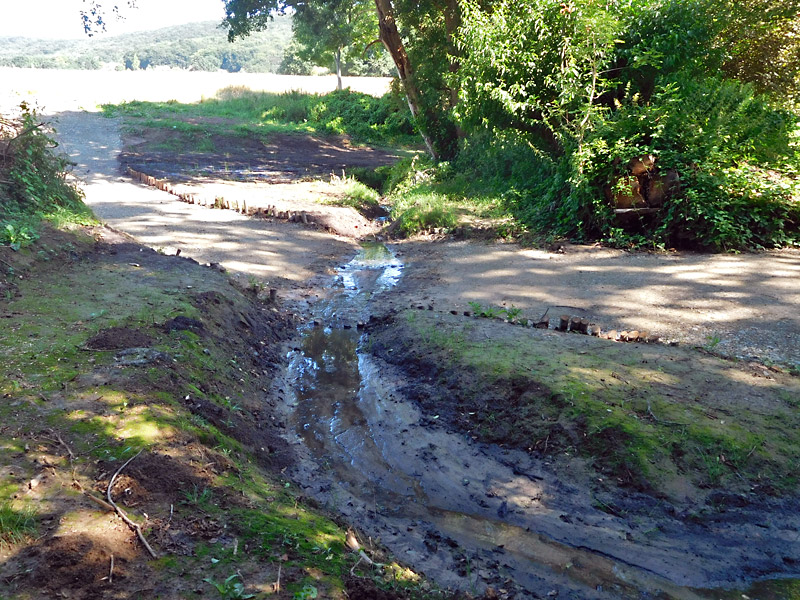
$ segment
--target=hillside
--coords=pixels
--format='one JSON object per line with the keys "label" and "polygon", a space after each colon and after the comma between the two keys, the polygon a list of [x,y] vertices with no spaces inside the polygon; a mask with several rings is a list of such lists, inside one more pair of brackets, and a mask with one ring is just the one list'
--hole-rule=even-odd
{"label": "hillside", "polygon": [[244,39],[229,44],[225,31],[214,21],[173,26],[151,31],[105,37],[101,36],[76,40],[47,40],[16,37],[0,37],[0,66],[32,68],[94,69],[132,69],[165,66],[177,68],[210,71],[221,70],[277,73],[292,38],[291,17],[277,16],[267,31],[255,33]]}

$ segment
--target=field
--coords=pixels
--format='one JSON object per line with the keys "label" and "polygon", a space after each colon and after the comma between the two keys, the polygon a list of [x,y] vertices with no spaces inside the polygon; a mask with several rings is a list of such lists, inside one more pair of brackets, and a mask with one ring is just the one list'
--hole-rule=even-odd
{"label": "field", "polygon": [[[219,72],[215,73],[165,70],[151,71],[83,71],[0,68],[0,78],[3,82],[3,88],[0,92],[0,112],[7,112],[24,100],[32,100],[47,114],[78,110],[96,111],[100,104],[137,100],[144,101],[166,101],[193,102],[214,96],[218,90],[231,86],[245,86],[255,91],[282,92],[296,90],[312,93],[328,93],[336,88],[336,76],[300,76]],[[388,91],[390,78],[346,78],[343,84],[353,90],[378,96]]]}

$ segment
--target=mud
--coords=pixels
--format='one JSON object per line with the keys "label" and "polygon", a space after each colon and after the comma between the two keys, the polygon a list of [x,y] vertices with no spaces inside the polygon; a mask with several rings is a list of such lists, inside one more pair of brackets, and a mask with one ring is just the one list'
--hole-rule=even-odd
{"label": "mud", "polygon": [[[759,498],[757,502],[723,502],[721,511],[693,520],[671,503],[648,494],[591,484],[592,470],[578,458],[534,457],[527,451],[478,442],[457,425],[458,395],[469,394],[469,375],[437,372],[437,366],[411,358],[412,335],[388,317],[370,319],[369,310],[380,306],[403,270],[393,253],[369,262],[362,253],[342,268],[330,287],[312,307],[314,324],[303,331],[302,347],[291,352],[289,373],[295,393],[288,400],[286,416],[300,461],[290,471],[306,492],[388,546],[394,554],[443,585],[468,591],[503,590],[508,597],[641,598],[657,597],[683,599],[714,598],[718,592],[703,592],[700,588],[737,588],[763,576],[793,575],[800,556],[795,541],[800,527],[797,501]],[[495,389],[500,404],[513,396],[513,384],[506,390]],[[366,322],[364,336],[356,325]],[[449,376],[453,386],[441,385]]]}
{"label": "mud", "polygon": [[164,130],[151,128],[137,132],[137,138],[129,138],[128,149],[119,156],[122,165],[158,178],[169,178],[176,181],[196,181],[204,178],[254,182],[283,183],[294,181],[305,177],[339,175],[344,171],[357,167],[372,168],[393,163],[399,158],[397,154],[381,149],[352,145],[346,137],[323,138],[302,134],[276,134],[266,141],[239,136],[213,135],[210,140],[214,147],[214,152],[160,152],[151,148],[172,138],[164,136]]}

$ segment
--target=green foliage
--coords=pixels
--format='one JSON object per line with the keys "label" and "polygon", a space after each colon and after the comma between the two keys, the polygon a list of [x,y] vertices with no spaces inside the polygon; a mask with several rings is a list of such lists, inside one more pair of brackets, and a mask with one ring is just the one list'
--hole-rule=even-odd
{"label": "green foliage", "polygon": [[0,230],[0,244],[4,244],[10,246],[12,250],[18,251],[24,246],[28,245],[34,241],[39,237],[38,233],[33,226],[24,222],[17,221],[13,222],[5,222],[4,228]]}
{"label": "green foliage", "polygon": [[457,214],[458,204],[446,195],[439,193],[428,187],[421,186],[396,198],[392,210],[392,215],[396,221],[399,231],[405,235],[409,235],[434,228],[443,228],[447,229],[455,227],[458,221]]}
{"label": "green foliage", "polygon": [[518,317],[522,313],[521,309],[513,305],[509,308],[497,308],[489,306],[483,307],[479,302],[469,302],[469,306],[472,308],[474,315],[485,318],[493,318],[502,317],[512,321]]}
{"label": "green foliage", "polygon": [[294,593],[293,596],[294,600],[307,600],[316,599],[318,596],[318,591],[316,587],[307,583],[302,589]]}
{"label": "green foliage", "polygon": [[290,16],[277,16],[265,30],[231,44],[216,22],[195,23],[170,27],[153,31],[132,33],[112,37],[100,36],[87,40],[37,40],[22,38],[0,38],[0,65],[31,68],[84,69],[99,69],[106,65],[116,66],[118,70],[124,69],[133,70],[167,66],[180,69],[219,70],[276,73],[279,68],[292,38]]}
{"label": "green foliage", "polygon": [[368,217],[381,210],[379,205],[380,195],[373,189],[358,181],[351,177],[341,179],[335,177],[332,181],[339,189],[339,196],[332,203],[339,206],[349,206]]}
{"label": "green foliage", "polygon": [[29,509],[17,510],[7,501],[3,501],[0,505],[0,547],[19,543],[36,534],[36,520],[33,512]]}
{"label": "green foliage", "polygon": [[[464,3],[464,23],[459,40],[462,57],[458,79],[462,86],[459,114],[471,133],[453,164],[464,180],[481,181],[471,186],[500,196],[509,210],[531,230],[578,239],[601,238],[614,245],[687,246],[720,250],[797,244],[800,237],[800,189],[794,175],[798,171],[797,117],[747,86],[719,75],[726,56],[715,44],[721,34],[719,20],[696,17],[711,14],[716,8],[704,0],[637,3],[613,2],[600,6],[586,0],[560,5],[543,0],[520,2]],[[680,181],[654,216],[620,222],[611,199],[632,185],[630,162],[651,154],[657,163],[647,176],[653,179],[670,172]]]}
{"label": "green foliage", "polygon": [[649,239],[670,245],[699,247],[720,250],[748,247],[774,247],[800,242],[800,189],[796,180],[779,172],[793,169],[792,135],[798,121],[790,113],[773,108],[765,98],[754,94],[753,87],[719,79],[678,78],[659,81],[649,103],[630,100],[604,119],[588,137],[582,154],[574,156],[571,198],[581,212],[591,214],[591,228],[599,235],[608,236],[616,226],[601,187],[622,177],[630,160],[647,154],[655,156],[658,171],[675,170],[680,177],[681,191],[665,204],[658,219],[651,224],[643,223],[640,231]]}
{"label": "green foliage", "polygon": [[308,122],[317,128],[332,134],[347,134],[358,140],[390,143],[415,141],[415,129],[407,108],[397,96],[390,94],[378,98],[346,89],[329,93],[323,96],[314,96],[310,98]]}
{"label": "green foliage", "polygon": [[66,181],[67,159],[54,153],[56,145],[36,113],[24,102],[21,106],[21,117],[16,121],[10,122],[0,135],[0,147],[4,148],[0,164],[0,243],[9,245],[16,250],[36,240],[38,236],[37,229],[41,218],[53,218],[60,221],[89,221],[90,213],[82,201],[82,195],[75,186]]}
{"label": "green foliage", "polygon": [[244,584],[240,581],[236,581],[241,577],[237,574],[233,574],[227,578],[222,582],[217,582],[211,578],[205,578],[203,581],[212,585],[223,599],[247,599],[254,598],[256,595],[246,593]]}
{"label": "green foliage", "polygon": [[[193,133],[208,133],[210,125],[197,126],[174,118],[178,115],[220,117],[237,120],[236,131],[244,135],[263,135],[267,137],[274,131],[295,131],[312,132],[325,135],[348,135],[355,141],[383,144],[405,144],[416,143],[413,125],[407,109],[399,98],[390,94],[379,98],[347,89],[322,95],[293,91],[282,93],[255,92],[243,87],[229,87],[220,91],[216,98],[208,99],[196,104],[158,103],[136,101],[117,105],[107,105],[102,108],[109,115],[124,115],[140,119],[148,119],[149,126],[163,126]],[[226,124],[221,133],[230,132],[231,126]]]}
{"label": "green foliage", "polygon": [[[300,55],[320,65],[326,66],[334,62],[337,75],[341,75],[342,53],[345,49],[358,45],[366,46],[372,39],[377,25],[375,9],[372,1],[345,0],[327,0],[323,1],[297,3],[293,17],[293,28],[295,39],[303,46]],[[342,89],[341,77],[337,88]]]}

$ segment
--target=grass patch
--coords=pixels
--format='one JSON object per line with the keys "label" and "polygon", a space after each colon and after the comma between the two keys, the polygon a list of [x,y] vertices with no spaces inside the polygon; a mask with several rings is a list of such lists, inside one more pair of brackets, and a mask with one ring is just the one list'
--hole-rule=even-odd
{"label": "grass patch", "polygon": [[0,504],[0,547],[7,545],[15,545],[26,541],[36,534],[37,530],[37,526],[35,514],[33,510],[29,508],[17,509],[10,501],[2,501]]}
{"label": "grass patch", "polygon": [[[622,483],[650,489],[666,488],[673,477],[686,477],[699,487],[741,487],[743,483],[788,492],[797,486],[795,466],[800,458],[800,415],[780,398],[799,393],[796,380],[789,378],[759,391],[774,400],[752,405],[747,401],[753,390],[741,381],[736,365],[711,357],[684,359],[677,349],[657,347],[645,361],[626,346],[582,336],[548,335],[522,328],[509,329],[515,333],[497,337],[483,321],[465,321],[408,311],[398,326],[403,333],[391,332],[385,342],[395,350],[388,355],[417,365],[418,372],[433,373],[437,390],[456,390],[455,397],[448,391],[445,398],[419,399],[436,414],[451,414],[457,425],[486,441],[507,444],[547,454],[577,454],[589,457],[600,471]],[[694,363],[703,359],[702,369]],[[708,390],[728,390],[725,394]]]}
{"label": "grass patch", "polygon": [[[419,144],[407,107],[399,97],[388,94],[380,98],[347,90],[337,91],[322,95],[292,91],[283,93],[255,92],[243,87],[229,87],[220,91],[216,97],[189,104],[173,102],[146,102],[136,101],[115,105],[103,105],[103,112],[110,116],[124,116],[137,126],[168,128],[192,136],[220,133],[267,138],[274,133],[309,133],[321,135],[346,135],[355,141],[381,145],[404,145],[415,146]],[[192,118],[203,118],[203,123],[192,123]],[[225,120],[219,124],[213,121]]]}
{"label": "grass patch", "polygon": [[335,199],[328,201],[328,204],[339,206],[351,207],[368,218],[374,218],[375,215],[384,212],[380,205],[380,194],[376,191],[352,177],[341,178],[334,176],[331,181],[337,194]]}

